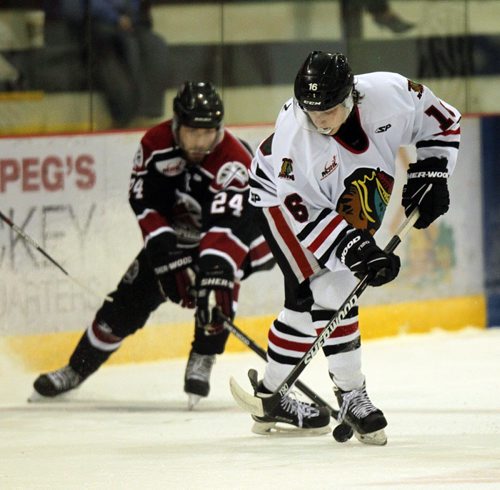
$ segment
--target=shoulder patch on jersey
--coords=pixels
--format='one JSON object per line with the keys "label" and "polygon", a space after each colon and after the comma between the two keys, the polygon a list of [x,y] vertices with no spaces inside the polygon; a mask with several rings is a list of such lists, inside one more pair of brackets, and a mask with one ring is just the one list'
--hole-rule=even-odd
{"label": "shoulder patch on jersey", "polygon": [[408,91],[415,91],[417,94],[417,98],[421,100],[422,96],[424,90],[424,86],[421,84],[408,79]]}
{"label": "shoulder patch on jersey", "polygon": [[171,177],[178,175],[182,173],[186,165],[185,160],[181,157],[175,157],[167,160],[159,160],[155,162],[155,166],[157,170],[161,173],[166,176]]}
{"label": "shoulder patch on jersey", "polygon": [[322,180],[326,178],[333,173],[338,166],[337,160],[337,156],[333,155],[331,162],[325,164],[323,171],[322,171],[320,180]]}
{"label": "shoulder patch on jersey", "polygon": [[293,174],[293,163],[292,159],[288,158],[282,158],[282,163],[279,174],[278,173],[278,178],[281,178],[289,180],[295,180],[295,178]]}
{"label": "shoulder patch on jersey", "polygon": [[249,178],[247,168],[243,163],[236,161],[231,161],[223,164],[217,172],[215,179],[215,184],[216,190],[226,190],[230,189],[243,190],[248,186]]}

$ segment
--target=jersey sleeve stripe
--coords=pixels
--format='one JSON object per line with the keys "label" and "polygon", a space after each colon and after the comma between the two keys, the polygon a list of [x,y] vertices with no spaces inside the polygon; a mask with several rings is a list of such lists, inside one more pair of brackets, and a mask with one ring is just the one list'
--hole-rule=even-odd
{"label": "jersey sleeve stripe", "polygon": [[235,262],[231,254],[225,252],[219,249],[207,248],[200,252],[200,257],[208,255],[213,255],[219,257],[223,259],[230,265],[233,270],[233,273],[236,274],[239,268],[239,264]]}
{"label": "jersey sleeve stripe", "polygon": [[323,244],[327,238],[331,236],[334,231],[343,223],[345,223],[341,215],[336,215],[321,232],[317,237],[307,248],[313,253],[317,251]]}
{"label": "jersey sleeve stripe", "polygon": [[[269,188],[270,187],[266,187],[259,182],[250,177],[249,179],[249,183],[251,188],[257,188],[263,190],[267,192],[271,192]],[[275,195],[276,195],[274,192],[272,193]]]}
{"label": "jersey sleeve stripe", "polygon": [[435,136],[443,136],[456,135],[460,135],[461,133],[461,129],[459,128],[457,129],[452,130],[448,130],[435,134],[433,135]]}
{"label": "jersey sleeve stripe", "polygon": [[418,148],[431,147],[447,147],[459,149],[459,142],[449,142],[438,140],[423,140],[425,141],[420,141],[416,143],[416,147]]}
{"label": "jersey sleeve stripe", "polygon": [[202,237],[200,244],[200,257],[207,254],[211,254],[223,256],[231,263],[235,271],[240,268],[248,252],[248,248],[240,241],[228,230],[220,229],[222,230],[215,231],[211,230]]}
{"label": "jersey sleeve stripe", "polygon": [[260,178],[269,181],[272,185],[273,183],[272,179],[268,177],[262,169],[257,165],[256,166],[256,170],[255,172],[256,176]]}
{"label": "jersey sleeve stripe", "polygon": [[329,261],[331,257],[333,252],[341,241],[349,231],[349,227],[345,227],[337,236],[331,245],[326,250],[318,259],[319,263],[323,266],[326,266],[327,262]]}
{"label": "jersey sleeve stripe", "polygon": [[318,216],[315,220],[307,224],[304,228],[297,236],[300,241],[304,240],[320,222],[333,212],[333,211],[334,210],[325,208]]}
{"label": "jersey sleeve stripe", "polygon": [[311,261],[306,255],[304,249],[293,232],[290,228],[278,205],[268,208],[263,208],[263,212],[268,218],[269,225],[274,227],[274,231],[273,236],[280,246],[299,282],[314,274],[320,268],[318,263],[313,267]]}
{"label": "jersey sleeve stripe", "polygon": [[273,259],[273,257],[268,245],[263,239],[258,243],[254,243],[258,241],[256,241],[250,245],[249,256],[252,267],[255,267],[263,264]]}
{"label": "jersey sleeve stripe", "polygon": [[142,232],[145,243],[151,238],[160,234],[166,232],[174,233],[174,231],[165,218],[156,211],[151,209],[146,209],[137,216],[138,222]]}

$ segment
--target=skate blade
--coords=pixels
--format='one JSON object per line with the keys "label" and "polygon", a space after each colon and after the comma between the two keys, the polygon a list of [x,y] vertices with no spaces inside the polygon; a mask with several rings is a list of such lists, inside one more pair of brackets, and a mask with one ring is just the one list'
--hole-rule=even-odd
{"label": "skate blade", "polygon": [[192,394],[188,394],[188,409],[189,411],[193,410],[195,406],[199,403],[202,397],[200,395]]}
{"label": "skate blade", "polygon": [[371,433],[365,434],[361,434],[357,432],[354,433],[355,437],[361,442],[368,445],[375,445],[382,446],[387,444],[387,438],[384,430],[382,428],[381,430],[375,431]]}
{"label": "skate blade", "polygon": [[32,394],[27,398],[27,402],[30,403],[52,403],[64,401],[67,401],[67,397],[62,394],[53,397],[49,397],[41,395],[41,394],[34,390]]}
{"label": "skate blade", "polygon": [[330,433],[332,429],[329,425],[317,428],[301,428],[288,424],[277,422],[259,422],[255,421],[252,428],[252,432],[259,435],[278,437],[307,437],[324,435]]}

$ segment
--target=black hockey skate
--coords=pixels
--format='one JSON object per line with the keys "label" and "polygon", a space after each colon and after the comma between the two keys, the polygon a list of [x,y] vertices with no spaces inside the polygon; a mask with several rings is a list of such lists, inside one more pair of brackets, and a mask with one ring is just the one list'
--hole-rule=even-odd
{"label": "black hockey skate", "polygon": [[[252,417],[255,422],[252,428],[252,432],[262,435],[271,435],[275,434],[288,435],[302,435],[306,436],[315,435],[322,435],[331,432],[330,421],[331,413],[326,407],[320,407],[315,404],[301,401],[296,398],[294,392],[290,392],[281,398],[280,403],[273,415],[265,415],[261,417],[252,414]],[[258,383],[256,379],[251,380],[256,396],[265,397],[272,393],[264,385],[262,381]]]}
{"label": "black hockey skate", "polygon": [[[339,406],[339,411],[338,420],[339,424],[349,425],[352,429],[357,439],[362,443],[374,445],[385,445],[387,442],[387,438],[383,429],[387,426],[387,422],[383,412],[375,407],[368,396],[365,385],[360,389],[349,391],[343,391],[338,388],[334,388],[335,394],[337,398]],[[334,438],[340,442],[344,442],[352,437],[352,433],[346,434],[344,439],[336,437],[336,431],[340,426],[334,429]]]}
{"label": "black hockey skate", "polygon": [[191,410],[199,402],[202,397],[207,397],[210,390],[210,379],[212,368],[216,359],[216,355],[204,355],[191,351],[189,357],[185,373],[184,391],[188,394],[188,409]]}
{"label": "black hockey skate", "polygon": [[[69,391],[79,386],[82,382],[85,379],[75,371],[72,367],[68,365],[55,371],[47,373],[41,375],[35,380],[34,385],[35,393],[43,397],[53,398]],[[30,401],[35,401],[36,397],[32,397]]]}

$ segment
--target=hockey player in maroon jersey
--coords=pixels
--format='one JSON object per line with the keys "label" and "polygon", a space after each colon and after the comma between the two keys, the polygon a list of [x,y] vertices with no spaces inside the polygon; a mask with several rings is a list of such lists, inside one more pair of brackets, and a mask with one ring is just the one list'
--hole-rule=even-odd
{"label": "hockey player in maroon jersey", "polygon": [[[379,248],[373,237],[380,226],[393,189],[397,151],[401,145],[416,145],[417,161],[410,166],[401,200],[407,215],[417,206],[420,213],[415,228],[426,228],[449,208],[448,177],[455,167],[460,139],[459,112],[433,94],[429,88],[394,73],[380,72],[354,76],[344,54],[314,51],[309,55],[295,77],[294,96],[284,104],[277,120],[274,133],[261,144],[252,163],[250,174],[250,200],[259,210],[258,218],[261,229],[285,277],[285,305],[268,334],[268,362],[263,379],[256,390],[256,396],[264,397],[279,387],[353,289],[358,278],[368,274],[370,286],[380,286],[396,278],[401,264],[398,257]],[[361,366],[361,344],[358,323],[358,308],[354,306],[323,345],[340,410],[339,422],[350,425],[358,439],[364,443],[382,445],[387,441],[384,429],[387,424],[384,414],[369,399]],[[328,430],[329,414],[326,409],[297,401],[285,394],[276,413],[260,417],[254,413],[254,431],[265,434],[278,428],[277,422],[286,422],[299,432],[322,433]]]}
{"label": "hockey player in maroon jersey", "polygon": [[213,308],[218,307],[228,318],[233,318],[238,297],[239,282],[253,272],[272,267],[274,260],[264,239],[252,221],[255,210],[248,202],[248,171],[252,156],[247,147],[223,126],[223,103],[210,82],[185,82],[173,102],[174,117],[146,131],[135,156],[129,191],[129,201],[138,221],[144,240],[144,246],[119,283],[115,291],[110,294],[112,301],[105,301],[84,333],[65,367],[38,377],[34,383],[35,392],[46,397],[54,397],[77,387],[101,366],[120,346],[124,338],[144,326],[151,313],[164,301],[171,301],[185,308],[195,308],[195,333],[185,373],[184,391],[188,394],[190,408],[209,393],[211,372],[216,356],[224,351],[228,333],[216,320]]}

